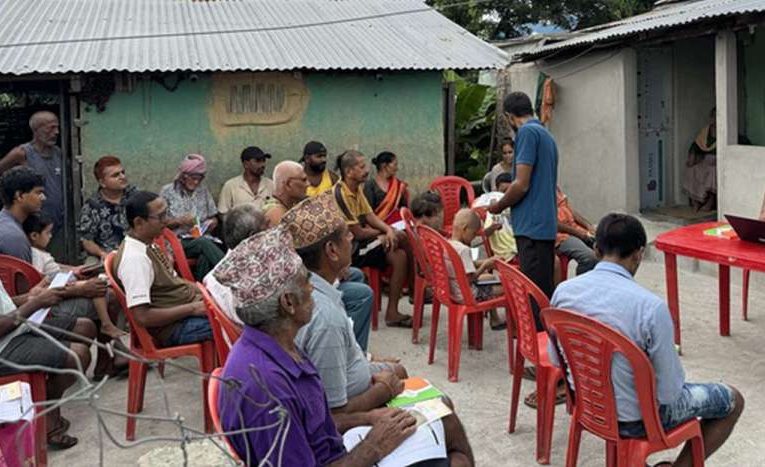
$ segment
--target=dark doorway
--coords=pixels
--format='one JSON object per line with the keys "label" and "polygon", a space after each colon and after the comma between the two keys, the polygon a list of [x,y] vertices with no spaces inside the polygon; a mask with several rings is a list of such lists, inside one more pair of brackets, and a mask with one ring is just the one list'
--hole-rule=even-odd
{"label": "dark doorway", "polygon": [[51,251],[59,262],[73,263],[77,258],[78,250],[76,246],[73,201],[74,186],[72,174],[71,139],[71,116],[68,91],[68,81],[54,80],[14,80],[12,81],[0,81],[0,156],[4,157],[11,149],[32,140],[32,133],[29,127],[29,118],[37,111],[50,111],[58,116],[60,124],[59,144],[63,154],[63,172],[62,181],[64,185],[65,201],[65,223],[62,232],[63,238],[51,242]]}

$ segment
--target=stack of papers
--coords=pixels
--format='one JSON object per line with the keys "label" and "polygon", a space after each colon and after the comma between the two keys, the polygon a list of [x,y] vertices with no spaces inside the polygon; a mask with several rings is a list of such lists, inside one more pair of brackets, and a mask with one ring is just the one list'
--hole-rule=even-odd
{"label": "stack of papers", "polygon": [[33,404],[31,394],[30,385],[25,382],[17,381],[0,386],[0,423],[12,423],[23,419],[31,422],[34,415]]}
{"label": "stack of papers", "polygon": [[387,403],[388,407],[397,407],[410,412],[417,420],[417,426],[430,423],[451,414],[451,410],[442,400],[444,393],[422,378],[409,378],[404,381],[405,385],[404,391],[392,400]]}

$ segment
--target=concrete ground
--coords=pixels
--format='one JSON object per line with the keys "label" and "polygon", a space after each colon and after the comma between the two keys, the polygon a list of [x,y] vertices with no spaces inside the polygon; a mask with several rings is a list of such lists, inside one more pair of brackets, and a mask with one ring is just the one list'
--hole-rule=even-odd
{"label": "concrete ground", "polygon": [[[680,294],[684,353],[682,358],[689,382],[725,381],[739,388],[746,398],[746,410],[731,438],[706,465],[738,467],[763,465],[760,449],[765,448],[765,426],[759,417],[765,413],[765,395],[758,388],[765,379],[765,360],[761,355],[760,338],[765,330],[765,319],[760,313],[765,297],[761,285],[754,285],[750,293],[750,321],[740,320],[740,285],[732,286],[732,335],[726,338],[718,335],[717,304],[717,282],[714,276],[682,271],[680,275]],[[507,434],[508,410],[511,379],[508,373],[505,334],[486,329],[484,349],[480,351],[468,350],[464,338],[459,383],[451,383],[447,381],[446,358],[445,319],[441,320],[435,364],[427,365],[427,339],[414,346],[408,330],[383,328],[371,334],[371,350],[380,354],[400,356],[411,374],[425,377],[450,395],[466,428],[479,466],[535,466],[535,412],[521,403],[516,434]],[[103,447],[104,463],[111,465],[182,465],[183,455],[171,446],[178,444],[160,438],[178,438],[179,430],[173,424],[139,420],[137,431],[140,443],[123,450],[105,437],[99,439],[96,412],[84,403],[77,402],[64,409],[64,413],[72,422],[71,433],[81,438],[79,445],[67,451],[50,453],[51,465],[97,465],[99,458],[99,446]],[[177,369],[167,368],[164,386],[172,411],[178,411],[191,426],[202,427],[200,381]],[[564,466],[567,440],[568,418],[562,406],[558,406],[556,412],[551,465]],[[109,381],[98,402],[104,407],[124,411],[127,392],[127,380]],[[582,467],[604,465],[604,443],[585,433],[578,463]],[[638,273],[637,281],[664,297],[664,269],[660,263],[646,262]],[[217,449],[208,443],[188,448],[189,465],[227,465]],[[163,414],[164,404],[158,378],[150,373],[146,395],[145,414]],[[118,442],[124,444],[124,420],[116,416],[105,416],[106,423]],[[654,462],[672,458],[672,453],[663,453],[649,459]],[[533,384],[525,381],[523,387],[524,395],[533,389]],[[429,329],[429,307],[426,307],[425,337]],[[145,437],[159,437],[156,441],[140,442]],[[410,308],[404,299],[402,308]],[[194,361],[183,361],[190,366]]]}

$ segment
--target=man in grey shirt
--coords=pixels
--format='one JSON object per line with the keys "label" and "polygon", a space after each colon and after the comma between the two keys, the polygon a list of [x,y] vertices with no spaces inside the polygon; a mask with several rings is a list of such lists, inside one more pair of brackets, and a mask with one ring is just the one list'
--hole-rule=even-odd
{"label": "man in grey shirt", "polygon": [[30,167],[43,177],[46,199],[42,207],[42,212],[54,222],[54,233],[63,226],[65,209],[63,185],[63,174],[62,170],[63,158],[61,148],[56,144],[59,136],[59,121],[56,115],[47,111],[34,112],[29,121],[29,125],[33,135],[32,141],[16,147],[9,152],[0,162],[0,174],[17,165],[26,165]]}
{"label": "man in grey shirt", "polygon": [[0,214],[0,254],[10,255],[32,264],[31,246],[26,235],[23,230],[22,225],[29,215],[39,213],[46,198],[44,191],[44,178],[28,167],[16,167],[4,173],[0,178],[0,193],[4,207]]}
{"label": "man in grey shirt", "polygon": [[[632,216],[621,214],[609,214],[600,221],[596,233],[596,251],[601,261],[592,271],[560,284],[552,297],[551,306],[576,311],[609,325],[622,333],[646,353],[654,368],[660,419],[667,430],[693,418],[700,418],[704,440],[705,453],[707,457],[722,445],[731,433],[743,409],[744,400],[739,391],[729,385],[719,383],[697,384],[686,382],[683,368],[674,346],[672,321],[666,303],[636,282],[634,277],[641,262],[646,244],[646,233],[639,221]],[[626,437],[641,437],[645,434],[631,366],[621,355],[615,355],[612,364],[612,380],[616,397],[620,433]],[[691,466],[691,448],[687,444],[674,463],[662,463],[658,465]],[[556,352],[551,346],[549,353],[552,361],[557,364]]]}

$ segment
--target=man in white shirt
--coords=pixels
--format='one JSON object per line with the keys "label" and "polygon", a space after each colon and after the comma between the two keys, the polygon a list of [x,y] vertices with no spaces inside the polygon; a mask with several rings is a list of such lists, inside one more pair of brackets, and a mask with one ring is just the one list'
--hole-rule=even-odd
{"label": "man in white shirt", "polygon": [[140,191],[132,195],[126,204],[126,215],[130,230],[118,250],[113,272],[122,284],[128,307],[140,325],[144,326],[163,346],[175,346],[212,339],[212,333],[200,292],[193,283],[178,277],[167,257],[152,243],[166,225],[168,204],[155,193]]}

